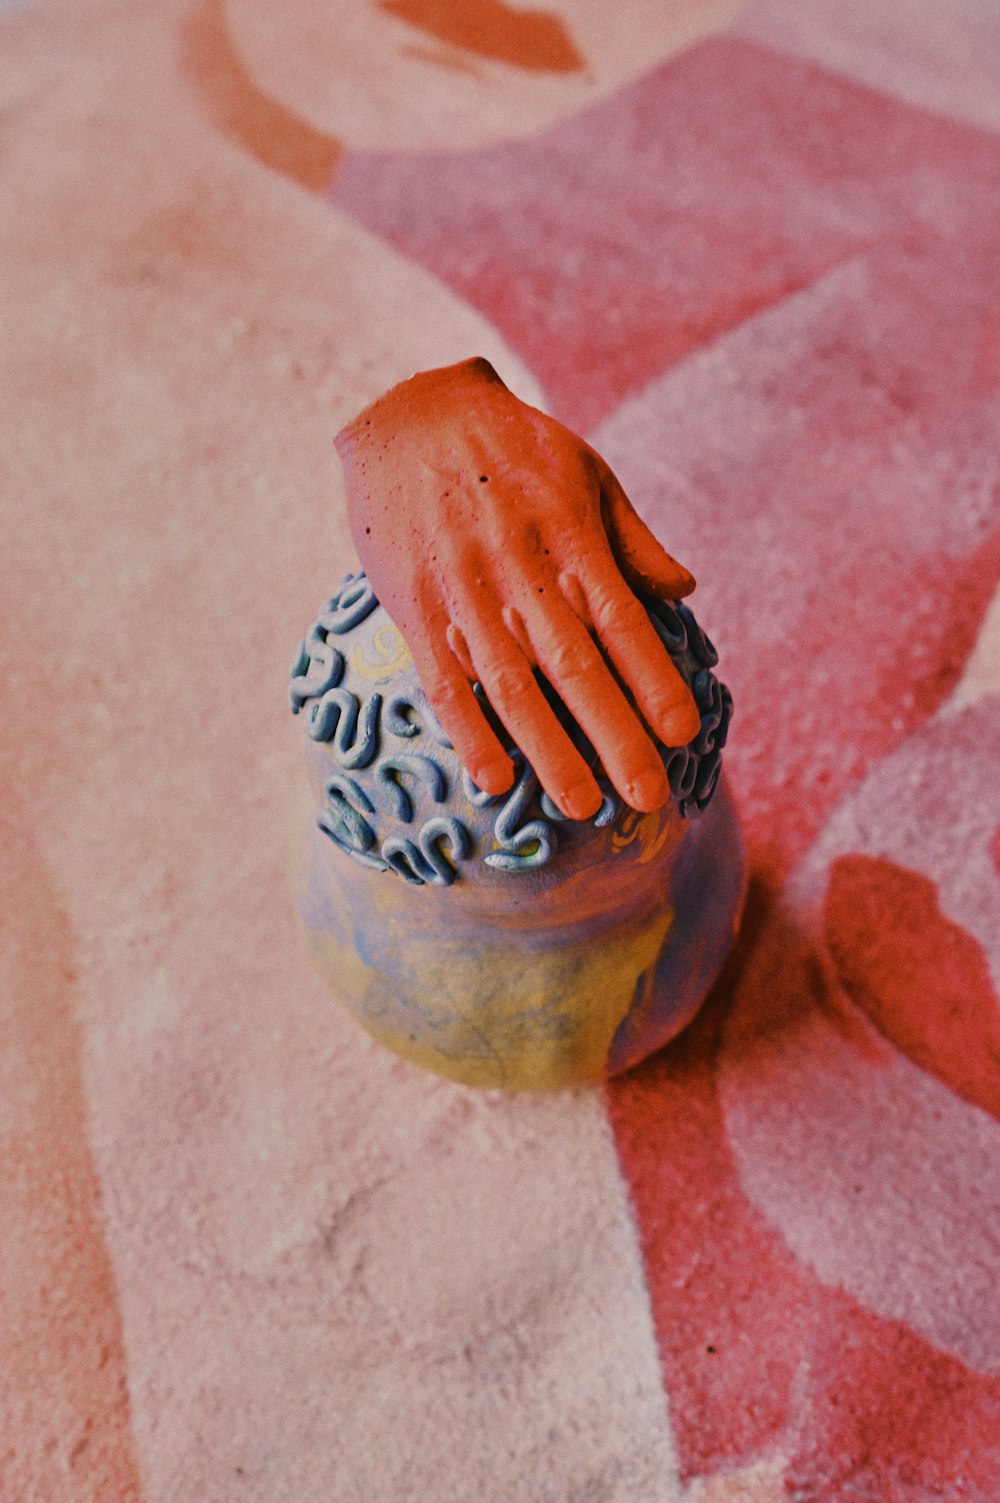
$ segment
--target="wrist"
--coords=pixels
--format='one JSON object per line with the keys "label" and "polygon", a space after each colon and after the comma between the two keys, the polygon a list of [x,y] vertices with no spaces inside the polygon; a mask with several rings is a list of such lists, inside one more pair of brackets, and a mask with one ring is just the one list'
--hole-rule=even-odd
{"label": "wrist", "polygon": [[333,440],[337,451],[344,463],[373,431],[414,432],[431,425],[440,418],[442,406],[453,397],[473,396],[487,386],[508,390],[490,363],[484,357],[476,356],[449,366],[419,372],[393,387],[341,428]]}

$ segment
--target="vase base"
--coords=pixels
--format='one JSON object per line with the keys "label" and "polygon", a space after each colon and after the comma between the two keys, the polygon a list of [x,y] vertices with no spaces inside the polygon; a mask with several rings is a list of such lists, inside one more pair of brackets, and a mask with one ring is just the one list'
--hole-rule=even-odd
{"label": "vase base", "polygon": [[387,874],[358,867],[333,846],[310,816],[299,845],[298,904],[315,964],[330,989],[378,1043],[423,1068],[470,1086],[516,1090],[550,1090],[597,1082],[628,1069],[667,1043],[691,1021],[721,970],[735,937],[745,893],[744,853],[732,797],[723,780],[709,809],[690,829],[654,903],[610,927],[514,928],[503,923],[469,930],[445,896],[426,888],[415,892]]}

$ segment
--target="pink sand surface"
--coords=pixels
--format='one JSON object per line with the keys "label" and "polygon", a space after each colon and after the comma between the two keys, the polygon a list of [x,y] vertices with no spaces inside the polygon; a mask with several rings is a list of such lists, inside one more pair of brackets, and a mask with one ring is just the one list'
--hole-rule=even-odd
{"label": "pink sand surface", "polygon": [[[0,1503],[485,1503],[994,1502],[1000,1494],[1000,1037],[998,707],[1000,680],[1000,343],[998,13],[983,3],[880,0],[870,5],[561,0],[544,12],[502,4],[306,4],[36,0],[0,10],[0,568],[0,889]],[[673,1047],[610,1088],[539,1100],[475,1093],[421,1075],[371,1045],[319,987],[302,948],[289,902],[284,856],[302,777],[299,740],[283,706],[288,655],[349,549],[331,435],[351,413],[414,368],[487,355],[519,394],[585,430],[616,467],[642,513],[702,581],[698,597],[738,700],[730,765],[754,874],[744,937],[705,1013]]]}

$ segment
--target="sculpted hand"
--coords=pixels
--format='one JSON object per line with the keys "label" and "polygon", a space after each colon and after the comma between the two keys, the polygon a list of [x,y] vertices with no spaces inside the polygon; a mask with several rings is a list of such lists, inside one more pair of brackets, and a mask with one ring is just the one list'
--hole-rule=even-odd
{"label": "sculpted hand", "polygon": [[[477,359],[421,374],[391,390],[340,432],[336,441],[347,479],[348,512],[358,554],[375,592],[404,636],[431,705],[475,783],[486,792],[500,794],[513,784],[513,766],[471,688],[478,679],[498,717],[535,769],[543,786],[565,815],[583,819],[596,813],[602,799],[595,778],[545,698],[532,670],[539,668],[591,742],[617,791],[637,811],[656,810],[670,797],[667,779],[646,725],[667,745],[685,745],[700,729],[697,707],[633,590],[676,599],[694,589],[693,577],[667,554],[638,517],[611,471],[596,453],[564,427],[514,397],[485,360]],[[634,700],[635,710],[607,663],[611,663]]]}

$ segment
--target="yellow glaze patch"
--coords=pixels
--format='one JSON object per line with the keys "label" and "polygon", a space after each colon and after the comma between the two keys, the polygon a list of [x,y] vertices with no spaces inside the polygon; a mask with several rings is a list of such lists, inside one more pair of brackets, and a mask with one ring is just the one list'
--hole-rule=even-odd
{"label": "yellow glaze patch", "polygon": [[541,951],[511,945],[462,954],[445,943],[413,933],[406,937],[406,973],[394,976],[368,965],[329,933],[309,933],[314,959],[327,984],[378,1042],[416,1064],[472,1086],[547,1090],[606,1078],[609,1049],[617,1029],[630,1010],[641,977],[654,966],[672,926],[673,914],[658,908],[616,932],[572,945],[552,945]]}
{"label": "yellow glaze patch", "polygon": [[[383,625],[377,629],[369,643],[356,642],[351,655],[351,667],[368,681],[380,682],[396,675],[412,663],[412,657],[398,629],[393,625]],[[368,656],[369,650],[374,653],[374,659]]]}
{"label": "yellow glaze patch", "polygon": [[639,822],[636,832],[637,844],[637,859],[641,865],[646,865],[658,857],[672,835],[676,844],[677,832],[672,822],[664,818],[661,810],[639,816]]}
{"label": "yellow glaze patch", "polygon": [[627,807],[623,812],[617,827],[613,829],[611,839],[612,849],[617,852],[629,846],[638,836],[645,816]]}

